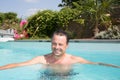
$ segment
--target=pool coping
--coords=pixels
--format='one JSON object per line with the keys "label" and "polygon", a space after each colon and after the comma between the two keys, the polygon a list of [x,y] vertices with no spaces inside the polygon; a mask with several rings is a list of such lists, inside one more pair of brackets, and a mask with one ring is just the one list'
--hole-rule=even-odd
{"label": "pool coping", "polygon": [[[120,39],[111,39],[113,40],[109,39],[101,39],[103,40],[99,39],[70,39],[70,42],[83,42],[87,43],[85,42],[89,43],[93,43],[97,42],[102,43],[120,43]],[[36,40],[16,40],[13,42],[51,42],[51,39],[38,39]]]}

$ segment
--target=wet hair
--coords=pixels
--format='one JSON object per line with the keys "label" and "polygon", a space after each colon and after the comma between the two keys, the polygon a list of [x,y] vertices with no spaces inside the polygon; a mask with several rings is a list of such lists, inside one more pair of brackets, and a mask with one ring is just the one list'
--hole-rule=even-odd
{"label": "wet hair", "polygon": [[52,39],[54,35],[65,36],[67,41],[67,45],[69,41],[69,37],[67,33],[68,32],[66,32],[62,30],[57,30],[53,33],[52,37]]}

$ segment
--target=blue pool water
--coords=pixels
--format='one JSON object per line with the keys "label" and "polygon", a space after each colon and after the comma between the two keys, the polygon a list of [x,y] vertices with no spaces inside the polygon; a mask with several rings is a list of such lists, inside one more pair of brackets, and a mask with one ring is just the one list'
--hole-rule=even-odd
{"label": "blue pool water", "polygon": [[[37,65],[33,65],[16,68],[12,69],[4,70],[0,71],[0,80],[120,80],[120,68],[109,67],[105,66],[94,65],[82,64],[76,64],[72,66],[72,68],[68,74],[66,75],[51,74],[51,72],[46,70],[41,64],[35,64]],[[0,42],[0,66],[11,63],[21,62],[32,59],[33,58],[39,55],[43,55],[51,52],[51,43],[49,42]],[[88,60],[95,62],[101,62],[118,65],[120,66],[120,43],[79,43],[75,43],[71,42],[67,50],[67,53],[77,56],[80,56]]]}

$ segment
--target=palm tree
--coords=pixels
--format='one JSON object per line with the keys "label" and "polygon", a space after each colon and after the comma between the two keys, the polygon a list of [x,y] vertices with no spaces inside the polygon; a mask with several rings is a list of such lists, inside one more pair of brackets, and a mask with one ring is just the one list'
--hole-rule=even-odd
{"label": "palm tree", "polygon": [[78,11],[82,11],[81,12],[78,17],[84,19],[85,23],[84,21],[86,27],[90,27],[92,29],[93,27],[94,35],[95,37],[95,34],[99,32],[98,26],[99,28],[99,26],[104,24],[105,27],[110,21],[110,16],[109,16],[105,14],[110,14],[110,9],[112,4],[114,0],[83,0],[85,1],[81,0],[62,0],[63,4],[63,6],[69,6],[71,8],[77,9]]}

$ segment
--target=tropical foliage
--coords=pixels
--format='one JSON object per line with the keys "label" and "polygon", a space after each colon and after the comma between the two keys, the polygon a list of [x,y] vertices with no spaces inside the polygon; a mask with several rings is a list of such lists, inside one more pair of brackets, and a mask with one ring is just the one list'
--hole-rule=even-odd
{"label": "tropical foliage", "polygon": [[55,21],[53,19],[57,13],[58,12],[56,12],[49,10],[43,10],[45,11],[40,11],[36,14],[28,18],[28,22],[29,22],[27,26],[28,31],[31,37],[35,37],[39,38],[39,37],[43,38],[48,37],[46,35],[50,36],[50,35],[53,31],[52,30],[56,28],[52,25],[56,24],[54,23]]}
{"label": "tropical foliage", "polygon": [[[74,37],[77,38],[88,38],[92,36],[94,38],[96,38],[98,34],[102,31],[109,31],[110,29],[114,31],[110,31],[111,33],[115,31],[117,31],[115,30],[113,30],[115,26],[113,24],[114,21],[117,21],[112,18],[113,14],[113,13],[117,11],[113,11],[113,8],[119,7],[120,1],[116,0],[79,0],[62,0],[62,3],[58,6],[63,8],[59,11],[46,10],[40,11],[39,11],[35,14],[27,18],[28,23],[24,27],[24,29],[27,29],[27,31],[29,34],[31,38],[49,38],[54,31],[58,29],[62,29],[66,31],[74,38],[73,36],[76,36],[73,34],[79,34],[79,37]],[[3,29],[13,28],[18,30],[19,31],[20,31],[20,27],[19,22],[20,24],[21,19],[17,18],[17,14],[15,13],[9,12],[7,13],[0,13],[0,28]],[[74,29],[79,32],[74,32],[71,30]],[[78,31],[77,28],[77,27],[80,27]],[[117,18],[118,23],[119,25],[119,21]],[[88,35],[85,37],[86,33]],[[114,34],[116,35],[114,36],[118,35],[120,34]],[[119,33],[119,30],[116,32]],[[78,26],[75,25],[77,24]],[[74,22],[74,26],[73,24]],[[72,24],[72,28],[71,27]],[[118,29],[120,28],[116,28]],[[83,36],[80,36],[81,35]]]}
{"label": "tropical foliage", "polygon": [[81,0],[62,0],[62,3],[58,5],[61,7],[65,7],[67,6],[73,9],[73,8],[78,10],[81,11],[80,15],[80,19],[83,19],[84,23],[85,26],[83,27],[87,27],[91,29],[92,31],[93,29],[94,35],[94,36],[102,30],[100,30],[101,26],[103,28],[104,26],[104,29],[108,29],[112,24],[111,21],[111,17],[113,10],[112,11],[114,5],[115,6],[119,6],[120,2],[120,1],[116,0],[83,0],[85,1]]}
{"label": "tropical foliage", "polygon": [[46,38],[50,37],[53,32],[57,29],[62,29],[67,30],[68,28],[68,26],[67,26],[70,20],[73,20],[76,16],[77,14],[78,16],[78,11],[73,9],[73,10],[69,8],[66,7],[66,8],[61,9],[59,12],[55,11],[48,10],[40,11],[36,14],[28,18],[28,22],[29,22],[27,26],[28,31],[30,34],[30,36],[34,38],[34,37],[41,38]]}
{"label": "tropical foliage", "polygon": [[0,29],[5,29],[14,28],[18,28],[19,24],[18,24],[20,20],[21,19],[17,18],[17,14],[13,12],[8,12],[6,13],[0,13]]}

